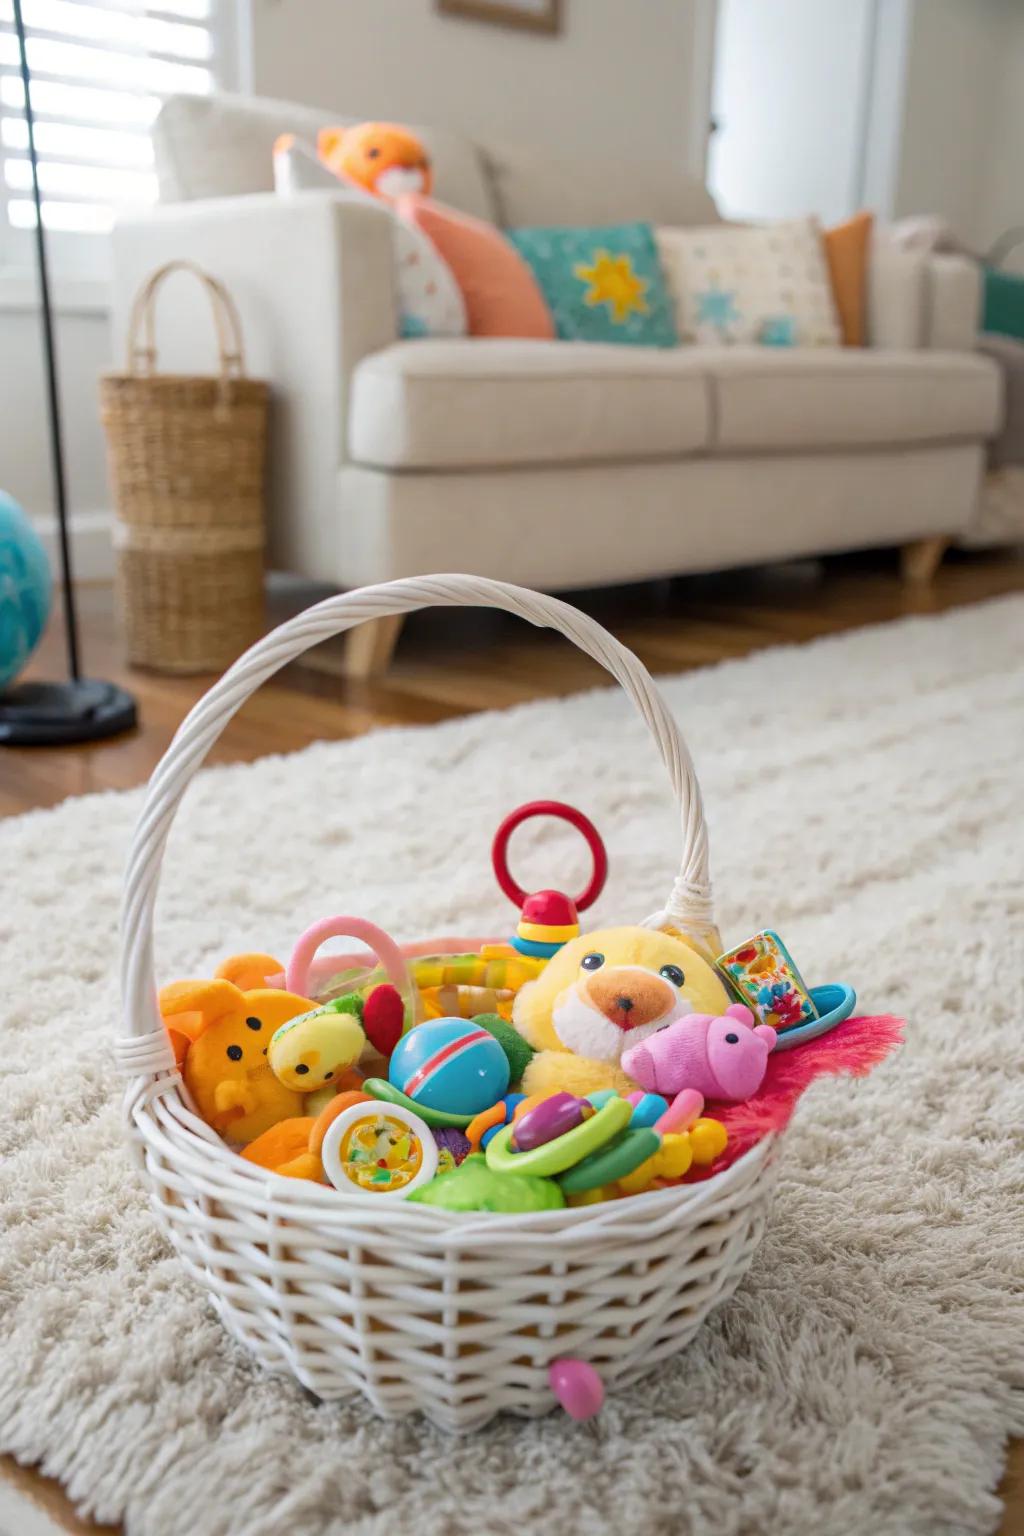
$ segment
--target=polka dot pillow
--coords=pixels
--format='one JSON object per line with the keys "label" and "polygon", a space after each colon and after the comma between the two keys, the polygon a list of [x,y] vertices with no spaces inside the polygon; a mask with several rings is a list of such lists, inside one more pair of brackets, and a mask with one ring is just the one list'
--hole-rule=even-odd
{"label": "polka dot pillow", "polygon": [[404,337],[462,337],[467,331],[466,309],[460,288],[446,263],[428,236],[399,217],[389,203],[340,178],[320,161],[313,149],[297,141],[274,151],[275,191],[284,197],[304,190],[330,190],[371,203],[388,213],[392,220],[396,290],[398,301],[400,334]]}
{"label": "polka dot pillow", "polygon": [[660,263],[652,225],[643,222],[588,228],[537,227],[506,231],[508,236],[532,270],[553,317],[559,339],[663,347],[675,346],[677,338],[671,302]]}
{"label": "polka dot pillow", "polygon": [[780,346],[840,346],[841,335],[821,233],[816,220],[802,219],[761,226],[718,225],[694,228],[659,228],[655,238],[674,302],[680,340],[715,345],[744,343]]}

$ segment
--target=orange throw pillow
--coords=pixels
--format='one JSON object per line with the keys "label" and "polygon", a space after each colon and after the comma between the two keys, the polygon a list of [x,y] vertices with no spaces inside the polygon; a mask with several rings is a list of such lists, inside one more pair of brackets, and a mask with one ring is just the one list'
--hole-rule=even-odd
{"label": "orange throw pillow", "polygon": [[824,245],[844,346],[860,346],[866,344],[866,288],[870,241],[874,220],[873,214],[865,211],[859,213],[844,223],[824,232]]}
{"label": "orange throw pillow", "polygon": [[430,200],[411,196],[398,199],[397,208],[400,216],[420,229],[433,243],[452,272],[465,300],[469,335],[478,336],[554,339],[554,323],[536,280],[526,262],[496,227]]}

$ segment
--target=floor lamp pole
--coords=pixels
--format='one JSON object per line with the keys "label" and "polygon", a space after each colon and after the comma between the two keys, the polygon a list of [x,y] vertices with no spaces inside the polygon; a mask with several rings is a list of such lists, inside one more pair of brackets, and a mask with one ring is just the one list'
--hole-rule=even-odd
{"label": "floor lamp pole", "polygon": [[53,745],[92,740],[117,734],[136,725],[136,706],[130,695],[113,684],[81,678],[77,616],[72,570],[56,354],[46,244],[40,188],[27,47],[21,0],[13,0],[13,14],[18,43],[35,217],[35,237],[43,333],[51,456],[58,525],[64,620],[69,682],[24,684],[0,695],[0,745]]}
{"label": "floor lamp pole", "polygon": [[21,0],[13,0],[14,18],[18,40],[35,218],[35,238],[43,329],[53,477],[58,518],[68,670],[72,682],[80,679],[77,616],[73,586],[67,520],[67,504],[63,452],[63,440],[58,390],[47,255],[39,184],[34,115],[31,100],[30,79]]}

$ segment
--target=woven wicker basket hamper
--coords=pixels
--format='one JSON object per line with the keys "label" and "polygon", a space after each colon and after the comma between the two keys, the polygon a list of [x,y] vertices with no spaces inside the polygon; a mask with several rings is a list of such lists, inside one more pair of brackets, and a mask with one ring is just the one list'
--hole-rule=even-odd
{"label": "woven wicker basket hamper", "polygon": [[[235,307],[223,284],[189,263],[177,261],[156,270],[136,295],[129,323],[126,372],[106,374],[101,380],[101,405],[117,519],[115,529],[118,603],[129,661],[139,665],[179,673],[219,670],[231,663],[260,634],[263,618],[264,534],[264,489],[269,393],[266,383],[245,377],[241,327]],[[218,347],[218,376],[156,374],[155,303],[161,285],[178,270],[192,273],[202,284],[210,300]]]}
{"label": "woven wicker basket hamper", "polygon": [[232,1152],[189,1106],[157,1008],[151,927],[163,849],[176,809],[191,779],[231,716],[261,683],[312,645],[362,622],[427,606],[492,606],[561,632],[605,667],[624,689],[646,723],[669,774],[682,825],[682,865],[666,905],[646,922],[676,924],[713,943],[706,828],[692,761],[664,701],[641,663],[598,624],[560,600],[495,581],[452,575],[401,580],[330,598],[272,632],[235,663],[188,715],[154,774],[132,846],[125,880],[122,935],[123,1027],[117,1043],[119,1064],[129,1079],[126,1101],[131,1143],[158,1219],[191,1275],[205,1288],[225,1326],[268,1368],[288,1372],[322,1400],[361,1394],[387,1418],[420,1411],[446,1430],[474,1429],[502,1410],[535,1417],[556,1405],[548,1375],[552,1362],[569,1356],[594,1366],[609,1389],[633,1381],[689,1343],[710,1309],[730,1295],[747,1269],[764,1229],[774,1173],[772,1136],[711,1180],[597,1205],[518,1216],[455,1213],[400,1201],[383,1202],[267,1172]]}

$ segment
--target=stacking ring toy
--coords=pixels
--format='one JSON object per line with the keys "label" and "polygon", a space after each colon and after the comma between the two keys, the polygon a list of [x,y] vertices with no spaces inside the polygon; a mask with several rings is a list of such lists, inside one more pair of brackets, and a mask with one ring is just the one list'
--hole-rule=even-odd
{"label": "stacking ring toy", "polygon": [[613,1183],[632,1172],[661,1148],[661,1136],[647,1126],[633,1130],[628,1130],[563,1173],[558,1181],[565,1194],[578,1194]]}
{"label": "stacking ring toy", "polygon": [[[617,1097],[608,1101],[598,1112],[558,1138],[523,1152],[512,1152],[510,1143],[516,1127],[514,1123],[507,1125],[497,1132],[487,1146],[486,1157],[488,1165],[494,1172],[512,1174],[520,1173],[549,1177],[563,1172],[598,1150],[627,1126],[632,1112],[632,1105]],[[660,1137],[654,1140],[660,1146]]]}
{"label": "stacking ring toy", "polygon": [[438,1164],[437,1147],[424,1120],[401,1105],[378,1106],[360,1103],[351,1105],[333,1120],[326,1131],[321,1149],[322,1165],[332,1185],[342,1193],[366,1193],[386,1198],[402,1198],[434,1177]]}
{"label": "stacking ring toy", "polygon": [[[561,946],[580,935],[579,913],[592,905],[599,895],[607,878],[608,864],[605,846],[594,824],[576,808],[559,801],[533,801],[516,808],[500,825],[492,845],[492,863],[498,883],[505,895],[521,909],[520,920],[511,945],[523,955],[549,959]],[[525,821],[540,816],[550,816],[567,821],[584,835],[593,860],[591,879],[579,896],[573,898],[560,891],[548,889],[529,894],[513,879],[508,866],[508,846],[512,833]]]}

